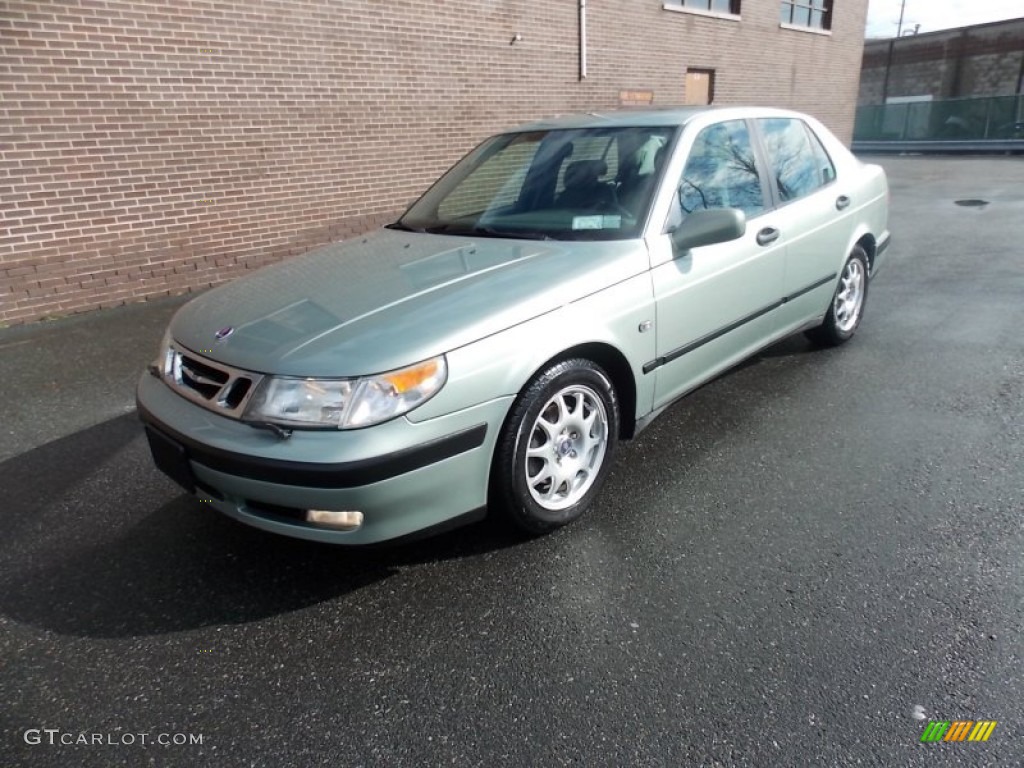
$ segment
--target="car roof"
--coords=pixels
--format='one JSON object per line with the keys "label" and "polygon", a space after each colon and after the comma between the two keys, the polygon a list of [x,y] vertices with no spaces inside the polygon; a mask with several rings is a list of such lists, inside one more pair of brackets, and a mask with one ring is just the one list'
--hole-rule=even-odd
{"label": "car roof", "polygon": [[722,119],[746,118],[760,116],[797,115],[790,111],[764,107],[698,106],[642,110],[630,109],[560,115],[511,128],[508,132],[609,127],[635,127],[682,126],[699,116],[711,113]]}

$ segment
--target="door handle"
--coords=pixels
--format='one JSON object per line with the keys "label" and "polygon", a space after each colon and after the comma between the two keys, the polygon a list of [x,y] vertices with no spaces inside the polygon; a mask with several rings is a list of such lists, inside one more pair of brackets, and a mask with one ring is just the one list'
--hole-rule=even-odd
{"label": "door handle", "polygon": [[836,206],[837,210],[843,210],[848,207],[851,203],[851,199],[845,195],[841,195],[836,201]]}
{"label": "door handle", "polygon": [[757,243],[762,246],[768,245],[776,241],[779,237],[781,233],[777,228],[767,227],[758,232],[756,239]]}

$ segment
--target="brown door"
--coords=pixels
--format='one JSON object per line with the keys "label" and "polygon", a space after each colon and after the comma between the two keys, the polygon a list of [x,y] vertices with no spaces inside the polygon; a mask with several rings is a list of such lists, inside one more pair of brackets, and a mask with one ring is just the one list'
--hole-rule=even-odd
{"label": "brown door", "polygon": [[688,69],[686,74],[685,89],[685,105],[708,105],[712,103],[714,92],[714,70],[696,69]]}

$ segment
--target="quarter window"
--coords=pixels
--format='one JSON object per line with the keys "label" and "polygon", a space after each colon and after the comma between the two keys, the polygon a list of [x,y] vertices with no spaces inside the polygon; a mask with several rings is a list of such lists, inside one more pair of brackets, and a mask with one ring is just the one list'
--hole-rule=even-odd
{"label": "quarter window", "polygon": [[830,157],[816,134],[805,124],[804,124],[810,139],[811,146],[817,162],[817,168],[821,174],[822,184],[828,184],[836,178],[836,171]]}
{"label": "quarter window", "polygon": [[781,23],[819,30],[831,30],[832,4],[826,0],[781,0],[780,19]]}
{"label": "quarter window", "polygon": [[807,196],[835,179],[835,169],[823,147],[803,121],[790,118],[766,118],[758,121],[763,136],[770,169],[779,201],[785,203]]}
{"label": "quarter window", "polygon": [[749,132],[745,121],[735,119],[707,127],[696,137],[677,190],[677,217],[700,209],[735,208],[742,210],[751,218],[764,210],[764,195]]}

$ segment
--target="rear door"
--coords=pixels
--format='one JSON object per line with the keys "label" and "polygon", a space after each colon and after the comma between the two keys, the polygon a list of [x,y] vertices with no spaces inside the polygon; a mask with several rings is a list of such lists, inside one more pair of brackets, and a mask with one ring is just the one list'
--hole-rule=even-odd
{"label": "rear door", "polygon": [[814,133],[804,121],[794,117],[768,117],[756,121],[766,158],[772,191],[778,206],[777,225],[787,250],[784,277],[784,305],[779,312],[783,329],[794,329],[827,312],[853,230],[851,192],[846,181],[837,178],[835,165]]}

